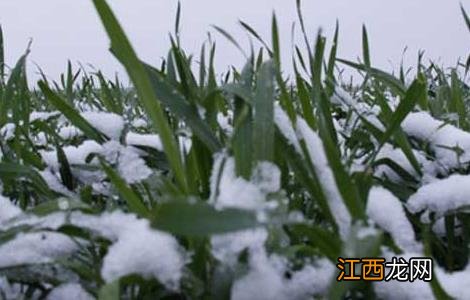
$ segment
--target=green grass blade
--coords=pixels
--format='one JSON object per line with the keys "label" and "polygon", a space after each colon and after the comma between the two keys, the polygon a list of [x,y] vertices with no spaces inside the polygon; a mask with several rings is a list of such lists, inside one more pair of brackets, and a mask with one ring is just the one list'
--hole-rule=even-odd
{"label": "green grass blade", "polygon": [[[393,135],[394,135],[395,141],[402,150],[405,155],[417,173],[421,175],[421,167],[414,154],[411,146],[409,142],[407,137],[402,130],[401,127],[397,127]],[[377,90],[375,98],[380,106],[386,122],[388,125],[392,118],[393,112],[389,106],[386,98],[382,93]],[[380,132],[380,135],[375,135],[378,141],[384,140],[384,133]],[[419,99],[417,99],[417,103],[419,103],[428,100],[422,97]],[[372,158],[375,158],[375,155],[379,152],[374,152]],[[380,149],[381,145],[377,151],[381,150]]]}
{"label": "green grass blade", "polygon": [[[326,220],[331,224],[335,231],[337,231],[337,225],[333,216],[331,213],[326,196],[322,188],[313,166],[313,163],[307,154],[308,152],[305,148],[305,143],[301,140],[302,149],[305,159],[294,149],[280,133],[279,138],[284,151],[284,157],[287,162],[293,171],[294,175],[311,195],[313,199],[317,202]],[[307,211],[307,216],[312,218],[311,211]]]}
{"label": "green grass blade", "polygon": [[368,36],[366,27],[363,24],[362,31],[362,42],[363,54],[363,58],[365,66],[369,68],[371,67],[371,63],[369,45]]}
{"label": "green grass blade", "polygon": [[421,99],[426,96],[426,83],[419,79],[416,79],[407,91],[406,94],[391,117],[388,127],[382,137],[381,145],[385,144],[399,127],[401,123]]}
{"label": "green grass blade", "polygon": [[[433,278],[433,279],[430,283],[431,288],[434,295],[436,299],[443,300],[448,300],[452,299],[445,291],[437,278]],[[430,257],[432,256],[431,247],[432,240],[431,239],[431,234],[432,236],[430,225],[426,224],[427,225],[422,225],[423,229],[423,234],[424,254],[425,256]],[[433,272],[435,272],[435,270],[437,262],[433,261]]]}
{"label": "green grass blade", "polygon": [[191,129],[196,136],[202,141],[211,152],[218,152],[221,148],[221,144],[212,132],[209,126],[201,118],[195,106],[188,103],[182,95],[165,80],[165,78],[149,66],[146,66],[146,71],[151,81],[151,83],[158,100],[174,114],[179,118],[183,119]]}
{"label": "green grass blade", "polygon": [[[36,151],[32,149],[31,150],[30,145],[23,145],[20,143],[18,143],[19,153],[16,154],[23,160],[24,165],[29,165],[38,169],[39,170],[44,170],[45,166],[40,155],[35,152]],[[24,132],[22,136],[25,136]]]}
{"label": "green grass blade", "polygon": [[467,114],[465,105],[462,93],[461,83],[458,77],[458,74],[454,68],[451,72],[451,100],[452,106],[459,117],[459,126],[465,130],[468,130],[469,128],[467,120]]}
{"label": "green grass blade", "polygon": [[470,54],[467,58],[465,65],[465,76],[467,76],[468,72],[470,69]]}
{"label": "green grass blade", "polygon": [[2,91],[2,96],[0,104],[0,129],[7,122],[8,118],[8,111],[14,107],[13,103],[18,86],[22,86],[22,83],[21,83],[23,75],[22,75],[25,71],[26,59],[29,53],[29,48],[26,53],[22,56],[20,58],[11,72],[5,88]]}
{"label": "green grass blade", "polygon": [[170,38],[172,49],[173,57],[180,80],[179,83],[181,86],[182,93],[185,95],[186,100],[192,103],[196,103],[198,98],[198,88],[196,80],[192,72],[191,67],[191,57],[188,58],[180,47],[175,42],[171,36]]}
{"label": "green grass blade", "polygon": [[342,242],[338,236],[333,236],[332,233],[317,225],[296,224],[288,227],[288,231],[295,235],[297,239],[302,240],[302,243],[311,244],[316,247],[319,251],[327,256],[330,261],[336,263],[338,258],[341,254]]}
{"label": "green grass blade", "polygon": [[368,36],[367,30],[365,25],[363,23],[362,30],[362,45],[363,59],[364,65],[367,69],[367,73],[364,79],[363,86],[366,86],[369,80],[371,64]]}
{"label": "green grass blade", "polygon": [[[85,203],[84,203],[75,199],[58,198],[53,200],[47,201],[35,206],[29,210],[28,208],[28,213],[32,213],[38,216],[46,216],[53,213],[66,210],[69,211],[75,210],[90,211],[93,209]],[[66,209],[63,207],[66,206]]]}
{"label": "green grass blade", "polygon": [[56,145],[57,153],[57,157],[59,164],[59,172],[62,182],[66,188],[67,187],[72,192],[75,188],[75,181],[67,158],[62,148],[58,145]]}
{"label": "green grass blade", "polygon": [[187,184],[184,172],[185,169],[183,163],[176,140],[154,92],[152,85],[145,68],[138,58],[128,39],[113,13],[105,0],[92,0],[101,19],[107,33],[111,41],[111,49],[118,59],[124,66],[136,89],[139,100],[145,109],[156,130],[159,134],[166,154],[178,183],[180,187],[183,191],[187,191]]}
{"label": "green grass blade", "polygon": [[243,54],[245,58],[248,58],[245,51],[244,50],[239,44],[233,36],[225,30],[220,27],[216,26],[217,25],[212,25],[212,27],[229,41]]}
{"label": "green grass blade", "polygon": [[253,121],[253,130],[254,160],[263,161],[273,161],[274,155],[273,146],[274,148],[274,90],[275,72],[273,62],[270,61],[263,64],[259,70],[256,90],[253,103],[254,112]]}
{"label": "green grass blade", "polygon": [[326,72],[327,83],[333,85],[330,89],[328,94],[331,95],[333,94],[334,90],[335,79],[334,75],[335,65],[336,61],[338,44],[339,32],[339,24],[337,20],[336,24],[332,47],[331,49]]}
{"label": "green grass blade", "polygon": [[238,97],[250,104],[253,104],[253,97],[251,89],[251,87],[246,87],[248,86],[238,83],[228,83],[221,87],[223,91]]}
{"label": "green grass blade", "polygon": [[[295,51],[296,55],[295,56],[299,62],[302,69],[305,73],[308,73],[307,67],[305,61],[299,48],[297,47],[299,46],[295,46]],[[294,61],[296,61],[295,59]]]}
{"label": "green grass blade", "polygon": [[235,161],[237,175],[249,180],[251,174],[253,158],[253,153],[254,145],[251,141],[253,140],[253,134],[252,111],[251,107],[240,98],[235,96],[234,121],[234,132],[231,145],[233,150]]}
{"label": "green grass blade", "polygon": [[381,165],[386,165],[402,178],[404,181],[413,183],[417,181],[415,177],[412,175],[399,164],[389,158],[383,158],[374,162],[373,167],[377,167]]}
{"label": "green grass blade", "polygon": [[202,202],[197,202],[193,204],[181,201],[173,201],[161,204],[152,212],[152,226],[160,230],[166,231],[176,235],[193,236],[206,236],[225,233],[256,227],[260,225],[257,221],[255,214],[251,212],[237,209],[230,209],[218,210],[212,206]]}
{"label": "green grass blade", "polygon": [[177,80],[176,69],[174,60],[173,55],[173,51],[170,51],[167,56],[166,65],[166,74],[168,79],[171,83],[175,85],[177,84]]}
{"label": "green grass blade", "polygon": [[274,14],[273,13],[272,20],[272,40],[273,58],[275,65],[280,71],[281,61],[280,45],[279,38],[279,33],[276,15]]}
{"label": "green grass blade", "polygon": [[178,1],[177,8],[176,16],[175,21],[175,26],[174,30],[177,41],[177,44],[180,45],[180,29],[181,11],[181,5],[180,1]]}
{"label": "green grass blade", "polygon": [[273,52],[269,46],[263,39],[251,26],[246,23],[242,21],[239,21],[240,25],[252,35],[261,43],[271,56]]}
{"label": "green grass blade", "polygon": [[106,137],[96,129],[85,119],[69,104],[63,99],[49,88],[46,83],[40,81],[38,84],[41,90],[50,103],[58,110],[75,126],[81,130],[87,137],[96,141],[99,143],[103,143],[106,141]]}
{"label": "green grass blade", "polygon": [[388,142],[391,137],[394,136],[397,143],[417,173],[421,175],[422,173],[420,165],[415,156],[412,150],[412,148],[406,136],[403,132],[400,126],[401,122],[405,119],[409,112],[414,108],[416,104],[421,102],[426,101],[426,85],[421,77],[420,77],[414,81],[406,93],[405,97],[402,100],[393,114],[388,106],[385,102],[381,104],[382,112],[388,117],[388,126],[385,132],[381,135],[380,144],[373,156],[374,160],[378,152],[384,144]]}
{"label": "green grass blade", "polygon": [[23,178],[28,178],[28,179],[36,190],[38,191],[48,199],[54,199],[54,193],[49,189],[48,185],[44,180],[40,174],[32,168],[28,166],[24,166],[19,164],[13,163],[2,162],[0,165],[0,178],[4,179]]}
{"label": "green grass blade", "polygon": [[5,60],[4,45],[3,30],[0,24],[0,81],[3,85],[3,83],[5,76]]}
{"label": "green grass blade", "polygon": [[470,19],[464,8],[462,4],[460,4],[461,11],[468,29],[470,32]]}
{"label": "green grass blade", "polygon": [[98,72],[97,75],[98,78],[100,83],[100,99],[107,111],[115,113],[121,115],[123,114],[123,109],[114,99],[111,89],[110,89],[106,80],[101,72]]}
{"label": "green grass blade", "polygon": [[397,128],[397,129],[394,135],[395,139],[395,140],[398,145],[402,150],[406,157],[417,173],[417,174],[422,175],[421,166],[416,157],[414,154],[412,147],[407,137],[401,128]]}
{"label": "green grass blade", "polygon": [[[303,16],[301,6],[301,0],[296,0],[296,6],[297,14],[301,28],[302,33],[304,40],[305,46],[307,50],[309,61],[311,66],[313,63],[313,51],[312,51],[306,30]],[[302,65],[305,66],[303,62],[302,56],[300,55],[300,51],[296,51],[300,60],[301,60]],[[297,46],[295,50],[298,50]]]}
{"label": "green grass blade", "polygon": [[336,145],[337,143],[337,134],[333,122],[331,115],[331,111],[330,102],[328,97],[324,97],[323,92],[324,94],[322,83],[322,69],[326,40],[321,34],[321,32],[318,32],[315,48],[315,53],[311,73],[312,71],[312,84],[313,98],[316,102],[318,106],[318,119],[323,129],[327,130],[329,136]]}
{"label": "green grass blade", "polygon": [[297,90],[304,118],[308,124],[312,129],[316,128],[316,120],[314,114],[314,110],[311,102],[311,98],[303,80],[299,74],[297,74],[296,78]]}
{"label": "green grass blade", "polygon": [[73,96],[74,98],[73,92],[74,86],[73,88],[74,81],[74,77],[72,67],[70,60],[69,60],[67,64],[67,76],[65,86],[66,93],[66,97],[69,103],[73,103]]}
{"label": "green grass blade", "polygon": [[101,165],[104,171],[121,196],[127,203],[130,211],[133,212],[142,217],[148,217],[149,212],[146,206],[145,206],[140,198],[127,184],[104,160],[100,160]]}
{"label": "green grass blade", "polygon": [[99,290],[98,296],[98,300],[116,300],[120,299],[120,283],[119,279],[109,283],[108,283],[102,286]]}
{"label": "green grass blade", "polygon": [[313,95],[318,104],[318,127],[320,136],[323,142],[324,150],[333,173],[339,191],[351,215],[355,219],[364,219],[364,206],[360,200],[358,191],[356,186],[344,168],[341,161],[341,154],[338,148],[337,134],[335,129],[333,123],[329,98],[323,89],[321,79],[321,75],[325,44],[325,38],[318,32],[312,68],[313,77],[312,82]]}
{"label": "green grass blade", "polygon": [[355,63],[347,60],[341,59],[336,60],[355,69],[362,71],[367,72],[372,76],[377,79],[385,83],[396,93],[400,96],[404,96],[406,92],[406,88],[403,83],[392,75],[378,69],[372,67],[368,68],[364,65]]}
{"label": "green grass blade", "polygon": [[[252,87],[254,74],[254,68],[250,59],[245,65],[241,73],[240,82],[235,84],[236,90],[234,99],[234,133],[231,140],[231,146],[233,150],[235,160],[236,174],[248,180],[250,179],[253,162],[253,143],[251,142],[253,139],[253,111],[252,107],[253,103]],[[240,91],[246,96],[238,95],[236,91]]]}
{"label": "green grass blade", "polygon": [[364,203],[361,202],[357,188],[357,187],[345,169],[341,161],[341,155],[337,147],[337,145],[329,135],[329,134],[323,126],[320,126],[320,135],[323,141],[325,154],[326,154],[328,161],[334,175],[337,187],[353,219],[357,220],[365,218],[364,209]]}
{"label": "green grass blade", "polygon": [[199,70],[199,84],[202,91],[204,88],[204,87],[206,80],[206,59],[205,57],[206,53],[205,44],[203,44],[202,48],[201,46],[200,62],[199,60],[200,65]]}

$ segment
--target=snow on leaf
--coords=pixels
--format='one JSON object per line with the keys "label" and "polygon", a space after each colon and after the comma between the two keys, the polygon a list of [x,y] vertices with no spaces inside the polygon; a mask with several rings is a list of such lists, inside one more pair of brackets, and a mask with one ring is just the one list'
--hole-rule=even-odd
{"label": "snow on leaf", "polygon": [[145,146],[153,148],[159,150],[159,151],[163,151],[163,147],[159,136],[155,134],[140,134],[132,132],[129,132],[126,136],[126,144],[136,146]]}
{"label": "snow on leaf", "polygon": [[13,218],[20,215],[22,212],[20,208],[16,206],[8,199],[0,195],[0,224]]}
{"label": "snow on leaf", "polygon": [[308,152],[311,159],[320,182],[321,182],[323,191],[327,197],[329,206],[339,228],[341,236],[344,238],[348,235],[351,224],[351,217],[347,208],[339,191],[332,171],[330,167],[324,150],[323,143],[317,133],[313,131],[303,119],[299,118],[297,121],[297,127],[299,139],[303,139],[305,141]]}
{"label": "snow on leaf", "polygon": [[65,299],[82,300],[91,300],[96,299],[91,295],[86,291],[85,291],[81,285],[76,283],[64,283],[54,288],[47,296],[46,300],[61,300]]}
{"label": "snow on leaf", "polygon": [[435,154],[436,161],[437,165],[448,169],[456,168],[463,164],[470,162],[470,133],[464,131],[454,126],[435,119],[428,112],[418,112],[414,113],[410,113],[405,119],[402,124],[403,130],[409,135],[422,141],[429,142],[431,149]]}
{"label": "snow on leaf", "polygon": [[369,218],[385,231],[390,233],[395,243],[401,248],[406,251],[422,251],[422,245],[416,242],[415,235],[412,226],[407,217],[402,204],[391,192],[381,187],[373,187],[369,193],[366,211]]}
{"label": "snow on leaf", "polygon": [[32,111],[29,118],[31,123],[32,122],[39,120],[42,121],[46,121],[49,119],[60,115],[60,112],[58,111],[47,112],[45,111]]}
{"label": "snow on leaf", "polygon": [[417,192],[410,197],[407,202],[407,207],[410,212],[417,213],[425,210],[428,212],[435,212],[438,217],[442,216],[447,212],[453,211],[463,207],[470,205],[470,199],[468,196],[470,193],[470,176],[454,174],[447,178],[430,183],[419,188]]}
{"label": "snow on leaf", "polygon": [[15,135],[14,133],[16,128],[15,124],[11,123],[8,123],[1,128],[0,129],[0,138],[2,138],[2,140],[8,141],[12,139]]}
{"label": "snow on leaf", "polygon": [[216,155],[211,178],[211,203],[218,208],[235,208],[258,211],[262,211],[269,206],[266,200],[266,193],[278,191],[280,187],[280,174],[279,170],[274,164],[266,162],[259,163],[256,168],[252,179],[248,181],[241,177],[237,177],[235,171],[235,161],[233,157],[227,157],[223,154]]}
{"label": "snow on leaf", "polygon": [[278,300],[291,299],[308,299],[314,296],[323,296],[328,290],[335,268],[333,264],[325,259],[318,260],[312,265],[308,264],[298,271],[291,271],[292,274],[290,278],[286,278],[285,274],[288,270],[287,261],[282,257],[275,255],[268,256],[264,251],[258,251],[250,256],[250,270],[247,274],[240,278],[233,284],[231,292],[231,299],[237,300],[260,299]]}
{"label": "snow on leaf", "polygon": [[146,278],[156,278],[169,289],[178,290],[183,271],[183,268],[187,261],[186,255],[180,247],[176,239],[168,234],[151,228],[147,220],[139,219],[134,215],[120,212],[106,213],[100,216],[93,216],[81,214],[73,214],[71,222],[76,225],[91,230],[113,242],[103,260],[101,272],[102,276],[106,282],[111,282],[123,276],[134,274],[138,274]]}
{"label": "snow on leaf", "polygon": [[124,121],[122,117],[118,115],[113,113],[99,112],[93,112],[85,112],[81,113],[82,117],[84,118],[93,126],[98,130],[103,133],[107,136],[112,139],[118,140],[124,127]]}
{"label": "snow on leaf", "polygon": [[15,238],[5,243],[0,246],[0,268],[5,267],[9,267],[30,264],[51,263],[56,259],[65,257],[77,250],[77,245],[72,239],[65,235],[60,233],[50,232],[42,231],[44,232],[22,233],[18,234]]}

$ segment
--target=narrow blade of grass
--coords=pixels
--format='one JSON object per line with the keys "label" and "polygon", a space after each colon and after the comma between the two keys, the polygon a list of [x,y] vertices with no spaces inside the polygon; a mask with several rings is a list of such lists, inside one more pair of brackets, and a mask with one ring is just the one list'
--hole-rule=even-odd
{"label": "narrow blade of grass", "polygon": [[119,104],[117,101],[113,101],[115,100],[106,80],[101,72],[98,72],[97,75],[98,78],[100,83],[100,99],[104,105],[107,110],[108,111],[121,115],[122,115],[123,111],[123,109]]}
{"label": "narrow blade of grass", "polygon": [[[235,161],[235,166],[237,175],[249,180],[253,163],[253,150],[254,146],[252,142],[253,138],[253,111],[252,106],[253,104],[252,85],[254,74],[254,69],[251,59],[245,65],[241,73],[240,83],[236,83],[234,92],[234,133],[231,140],[231,146],[233,150]],[[236,91],[240,91],[243,95],[239,95]]]}
{"label": "narrow blade of grass", "polygon": [[463,16],[468,29],[470,32],[470,19],[464,8],[462,4],[460,4],[461,11]]}
{"label": "narrow blade of grass", "polygon": [[180,29],[181,11],[181,5],[180,1],[178,1],[177,8],[176,16],[175,21],[175,25],[174,30],[178,45],[180,45]]}
{"label": "narrow blade of grass", "polygon": [[24,55],[22,55],[11,72],[8,80],[5,87],[2,92],[2,96],[0,104],[0,129],[7,122],[8,116],[8,112],[13,106],[14,97],[18,87],[23,85],[21,83],[22,77],[22,73],[25,72],[26,59],[29,53],[29,48]]}
{"label": "narrow blade of grass", "polygon": [[211,152],[216,152],[221,149],[221,145],[206,123],[201,118],[197,110],[197,108],[187,102],[184,98],[176,89],[172,87],[170,83],[166,82],[165,78],[149,66],[146,66],[146,71],[149,76],[153,88],[158,100],[179,118],[183,119],[191,129],[196,136],[202,141]]}
{"label": "narrow blade of grass", "polygon": [[104,143],[107,138],[95,128],[85,119],[69,104],[56,93],[49,88],[47,84],[42,81],[39,81],[38,85],[45,96],[52,105],[58,110],[75,126],[81,130],[87,137],[96,141],[99,143]]}
{"label": "narrow blade of grass", "polygon": [[362,45],[363,55],[364,65],[369,68],[371,67],[371,63],[369,46],[368,35],[365,25],[363,25],[362,30]]}
{"label": "narrow blade of grass", "polygon": [[[421,175],[421,167],[414,154],[411,146],[409,142],[407,137],[399,125],[393,133],[395,141],[402,150],[406,157],[409,161],[417,173]],[[389,124],[393,116],[393,112],[389,106],[385,97],[381,92],[377,91],[375,98],[377,99],[378,103],[382,110],[382,114],[383,114],[388,124]],[[387,140],[389,139],[384,137],[385,133],[381,133],[378,138],[378,141]],[[419,103],[427,100],[422,97],[416,100],[417,103]],[[375,160],[375,156],[383,145],[380,145],[379,149],[371,156]]]}
{"label": "narrow blade of grass", "polygon": [[46,216],[52,213],[65,210],[70,211],[74,210],[91,211],[91,207],[87,205],[87,204],[77,200],[73,200],[64,198],[58,198],[58,199],[47,201],[40,204],[27,211],[30,213],[32,213],[38,216]]}
{"label": "narrow blade of grass", "polygon": [[273,52],[268,45],[263,39],[251,26],[246,23],[242,21],[239,21],[240,25],[252,35],[262,44],[269,53],[271,56]]}
{"label": "narrow blade of grass", "polygon": [[[448,300],[452,299],[445,291],[437,278],[432,278],[434,279],[430,282],[431,288],[436,299]],[[432,257],[431,246],[431,234],[432,236],[430,225],[426,224],[427,225],[422,225],[423,229],[423,231],[424,255],[428,257]],[[433,267],[433,271],[434,271],[436,267],[436,263],[434,260]]]}
{"label": "narrow blade of grass", "polygon": [[454,108],[454,112],[459,116],[459,126],[465,130],[468,130],[467,114],[466,109],[463,98],[461,84],[456,71],[454,68],[451,73],[451,99],[452,107]]}
{"label": "narrow blade of grass", "polygon": [[253,159],[253,152],[254,144],[251,142],[253,139],[252,108],[240,98],[236,96],[235,100],[234,117],[235,126],[234,127],[234,133],[232,139],[232,145],[235,161],[237,175],[241,176],[248,180],[251,176],[251,172]]}
{"label": "narrow blade of grass", "polygon": [[365,215],[364,212],[364,206],[360,200],[359,193],[356,186],[344,168],[341,161],[341,154],[338,148],[337,134],[335,129],[333,123],[329,99],[322,87],[321,80],[321,73],[324,51],[325,39],[318,33],[315,51],[314,63],[312,71],[313,76],[312,85],[314,97],[318,102],[319,107],[318,112],[318,125],[320,136],[323,142],[324,150],[335,178],[336,184],[345,203],[351,215],[355,219],[363,219]]}
{"label": "narrow blade of grass", "polygon": [[103,169],[113,185],[114,185],[121,196],[127,203],[130,211],[133,212],[142,217],[148,217],[148,210],[146,206],[145,206],[140,198],[127,184],[104,160],[100,160],[101,165]]}
{"label": "narrow blade of grass", "polygon": [[179,151],[177,143],[165,116],[154,92],[152,85],[143,65],[140,61],[115,16],[108,5],[105,0],[92,0],[101,19],[107,33],[111,41],[111,49],[118,59],[124,66],[136,89],[139,100],[145,109],[155,128],[160,135],[163,147],[179,185],[183,191],[187,191],[187,184],[184,172],[185,169]]}
{"label": "narrow blade of grass", "polygon": [[326,80],[328,84],[331,84],[331,87],[329,87],[329,95],[332,95],[334,92],[335,78],[334,74],[335,66],[337,55],[338,42],[339,34],[339,23],[337,20],[336,23],[335,31],[329,58],[327,66],[326,75]]}
{"label": "narrow blade of grass", "polygon": [[152,212],[152,226],[160,230],[166,231],[176,235],[193,236],[206,236],[231,232],[260,226],[256,219],[256,216],[251,212],[235,209],[231,209],[217,210],[212,206],[202,202],[191,204],[187,202],[179,201],[173,201],[161,204]]}
{"label": "narrow blade of grass", "polygon": [[199,63],[200,63],[199,72],[199,84],[201,88],[202,89],[203,89],[206,81],[206,50],[205,45],[204,43],[202,47],[201,47]]}
{"label": "narrow blade of grass", "polygon": [[426,97],[426,85],[421,79],[416,79],[407,91],[404,97],[391,117],[388,127],[382,137],[381,145],[385,144],[394,133],[399,127],[402,122],[415,106],[423,97]]}
{"label": "narrow blade of grass", "polygon": [[229,41],[243,54],[245,58],[248,58],[244,50],[239,44],[233,36],[225,30],[218,26],[214,25],[212,25],[212,27]]}
{"label": "narrow blade of grass", "polygon": [[0,178],[5,179],[24,178],[28,178],[28,179],[37,191],[38,191],[48,199],[54,198],[54,193],[49,189],[48,185],[37,171],[32,168],[28,166],[24,166],[19,164],[13,163],[2,162],[0,165]]}
{"label": "narrow blade of grass", "polygon": [[314,110],[311,101],[311,97],[305,85],[304,81],[298,73],[296,77],[297,90],[304,118],[309,125],[312,129],[316,128],[316,120],[314,114]]}
{"label": "narrow blade of grass", "polygon": [[279,38],[279,33],[276,15],[274,14],[273,13],[272,20],[272,40],[273,58],[275,65],[280,71],[281,61],[280,45]]}
{"label": "narrow blade of grass", "polygon": [[405,181],[410,183],[417,182],[416,178],[412,175],[399,164],[389,158],[383,158],[374,162],[373,167],[377,167],[381,165],[385,165],[391,169],[397,174]]}
{"label": "narrow blade of grass", "polygon": [[99,290],[98,296],[98,300],[116,300],[120,299],[120,283],[119,279],[109,283],[108,283],[102,286]]}
{"label": "narrow blade of grass", "polygon": [[[278,135],[284,150],[284,158],[294,172],[294,176],[299,180],[317,203],[324,217],[332,226],[335,231],[337,231],[337,225],[330,210],[326,196],[320,184],[319,179],[314,169],[311,159],[306,155],[304,155],[305,159],[293,148],[281,134]],[[305,148],[305,142],[302,146],[303,153],[307,155],[307,151]],[[311,217],[311,211],[307,211],[307,216]]]}
{"label": "narrow blade of grass", "polygon": [[72,63],[71,65],[70,59],[67,64],[67,76],[65,84],[66,97],[68,102],[71,103],[73,103],[74,98],[73,100],[74,94],[73,96],[74,84],[74,76],[72,68]]}
{"label": "narrow blade of grass", "polygon": [[4,46],[3,30],[0,24],[0,82],[4,83],[3,82],[5,75],[5,63]]}
{"label": "narrow blade of grass", "polygon": [[318,226],[314,225],[299,224],[295,224],[288,227],[288,231],[292,232],[296,237],[309,244],[312,244],[320,250],[320,252],[325,254],[332,262],[336,263],[341,251],[342,245],[341,241],[339,237],[333,237],[330,232]]}
{"label": "narrow blade of grass", "polygon": [[58,145],[56,145],[57,153],[57,157],[59,164],[59,172],[62,182],[66,188],[72,191],[75,189],[75,181],[73,176],[71,170],[68,160],[62,148]]}
{"label": "narrow blade of grass", "polygon": [[400,80],[396,78],[392,75],[378,69],[372,67],[368,68],[364,65],[355,63],[347,60],[341,59],[336,60],[351,67],[361,71],[368,72],[372,76],[380,80],[385,83],[396,93],[400,96],[404,96],[406,92],[406,88]]}
{"label": "narrow blade of grass", "polygon": [[254,110],[253,131],[254,159],[260,161],[273,161],[274,155],[273,147],[274,145],[274,82],[275,78],[273,62],[269,61],[262,65],[259,71],[256,91],[255,93],[253,106]]}

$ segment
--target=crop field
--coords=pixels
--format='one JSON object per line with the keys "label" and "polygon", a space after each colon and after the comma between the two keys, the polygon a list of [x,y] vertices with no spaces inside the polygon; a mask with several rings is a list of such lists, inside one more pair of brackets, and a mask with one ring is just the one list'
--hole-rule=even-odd
{"label": "crop field", "polygon": [[[206,41],[198,54],[185,53],[179,42],[180,8],[166,61],[155,67],[140,60],[105,0],[92,0],[110,41],[111,54],[123,65],[131,82],[69,67],[58,81],[51,81],[45,74],[36,85],[28,82],[26,67],[29,49],[14,66],[5,66],[3,50],[9,42],[0,36],[0,299],[409,299],[470,299],[470,90],[469,83],[470,55],[451,68],[424,61],[422,52],[410,70],[403,65],[395,75],[374,68],[365,26],[362,37],[363,56],[356,62],[337,58],[339,27],[329,48],[323,35],[307,36],[299,0],[298,25],[306,41],[298,45],[280,45],[276,16],[271,19],[272,36],[263,38],[248,23],[240,23],[259,48],[242,49],[234,38],[222,28],[214,27],[221,39],[248,54],[245,67],[222,73],[214,68],[216,43]],[[389,262],[395,257],[407,261],[412,258],[432,258],[431,280],[341,280],[339,259],[382,258]],[[293,73],[284,72],[280,53],[293,46]],[[341,77],[344,69],[356,71],[360,80],[356,85]],[[462,6],[462,17],[470,30],[470,20]]]}

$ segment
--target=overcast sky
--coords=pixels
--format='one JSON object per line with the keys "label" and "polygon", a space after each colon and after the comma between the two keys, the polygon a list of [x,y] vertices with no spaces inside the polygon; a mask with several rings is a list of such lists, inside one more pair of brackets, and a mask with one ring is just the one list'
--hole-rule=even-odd
{"label": "overcast sky", "polygon": [[[312,38],[320,26],[328,38],[332,39],[336,18],[340,24],[340,34],[339,57],[354,59],[361,54],[361,27],[363,23],[368,27],[373,65],[390,70],[399,66],[404,48],[408,46],[405,62],[415,64],[418,49],[425,49],[427,57],[440,60],[444,65],[453,66],[459,57],[466,57],[470,51],[470,35],[462,18],[458,0],[322,0],[303,0],[303,9],[307,26]],[[7,62],[12,65],[25,49],[30,38],[34,39],[30,59],[30,75],[35,71],[34,63],[38,64],[50,77],[55,78],[65,70],[67,59],[85,64],[89,63],[105,71],[108,76],[123,70],[108,51],[108,41],[90,0],[0,0],[0,23],[4,29]],[[290,54],[291,26],[296,19],[295,0],[242,0],[232,1],[210,0],[182,0],[182,42],[187,51],[198,52],[202,43],[207,37],[207,31],[211,31],[218,41],[217,65],[222,72],[229,65],[241,66],[244,61],[243,56],[226,40],[211,29],[210,25],[215,24],[230,32],[247,46],[247,36],[236,22],[240,19],[254,26],[268,41],[270,36],[270,21],[273,10],[277,13],[283,45],[283,57],[287,61]],[[176,0],[114,0],[109,1],[140,56],[150,63],[160,63],[161,57],[165,56],[169,45],[168,32],[173,30],[176,7]],[[463,5],[470,11],[470,1],[462,0]]]}

